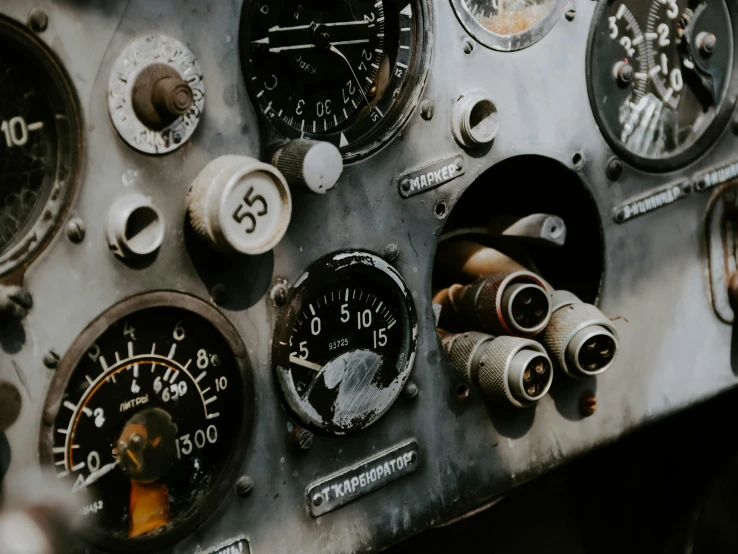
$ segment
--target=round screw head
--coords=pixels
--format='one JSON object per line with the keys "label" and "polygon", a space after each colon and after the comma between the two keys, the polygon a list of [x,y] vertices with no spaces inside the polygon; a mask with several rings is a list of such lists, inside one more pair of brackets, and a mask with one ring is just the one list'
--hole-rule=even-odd
{"label": "round screw head", "polygon": [[407,400],[411,400],[417,397],[419,390],[418,386],[412,381],[408,381],[404,388],[402,392],[402,396]]}
{"label": "round screw head", "polygon": [[53,350],[49,350],[43,357],[43,364],[49,369],[56,369],[60,360],[60,355]]}
{"label": "round screw head", "polygon": [[595,413],[597,405],[596,397],[593,393],[589,392],[585,392],[580,398],[579,406],[581,415],[585,417],[591,416]]}
{"label": "round screw head", "polygon": [[399,258],[400,253],[400,249],[398,245],[394,243],[389,243],[385,246],[383,256],[386,261],[391,263],[395,261]]}
{"label": "round screw head", "polygon": [[634,78],[635,72],[632,66],[627,63],[621,62],[616,72],[618,84],[622,87],[626,87],[632,83]]}
{"label": "round screw head", "polygon": [[566,7],[565,12],[565,17],[568,21],[572,21],[575,19],[576,13],[576,7],[574,3],[573,2],[569,2]]}
{"label": "round screw head", "polygon": [[614,157],[609,160],[606,171],[607,178],[611,181],[615,181],[619,180],[623,173],[624,168],[621,160],[615,157]]}
{"label": "round screw head", "polygon": [[465,54],[469,54],[473,51],[474,47],[474,46],[470,39],[466,38],[463,41],[463,50]]}
{"label": "round screw head", "polygon": [[703,32],[698,35],[697,40],[699,47],[700,54],[704,57],[710,57],[715,50],[717,40],[715,34]]}
{"label": "round screw head", "polygon": [[287,301],[288,294],[287,289],[284,284],[278,283],[273,287],[271,291],[270,296],[272,300],[277,307],[282,307],[286,305]]}
{"label": "round screw head", "polygon": [[422,118],[427,121],[432,119],[434,114],[434,104],[429,100],[424,100],[420,106],[420,113]]}
{"label": "round screw head", "polygon": [[28,25],[34,32],[38,33],[42,32],[46,30],[48,26],[48,16],[47,12],[43,8],[35,7],[29,11],[28,18]]}
{"label": "round screw head", "polygon": [[235,485],[235,489],[237,494],[241,497],[245,497],[249,495],[253,489],[253,483],[250,477],[246,476],[241,476],[237,481]]}
{"label": "round screw head", "polygon": [[318,493],[316,493],[312,498],[312,502],[314,506],[319,506],[321,505],[323,501],[323,496]]}
{"label": "round screw head", "polygon": [[66,235],[69,240],[74,243],[77,244],[81,243],[84,239],[86,234],[86,228],[82,220],[77,217],[73,217],[69,222],[66,229]]}
{"label": "round screw head", "polygon": [[313,433],[303,428],[299,427],[295,427],[289,435],[290,439],[294,446],[301,450],[307,450],[311,447],[313,443],[314,437]]}

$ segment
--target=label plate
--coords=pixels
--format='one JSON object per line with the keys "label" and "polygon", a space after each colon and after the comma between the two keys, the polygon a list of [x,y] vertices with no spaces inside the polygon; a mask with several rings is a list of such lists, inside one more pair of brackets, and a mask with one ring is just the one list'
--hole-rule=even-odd
{"label": "label plate", "polygon": [[417,170],[403,174],[398,180],[398,184],[400,195],[405,198],[427,191],[447,183],[460,176],[465,174],[465,161],[462,155],[455,155],[455,156],[441,160]]}
{"label": "label plate", "polygon": [[415,471],[419,464],[419,452],[418,445],[414,440],[410,440],[314,483],[307,489],[307,501],[311,515],[316,518],[340,507]]}
{"label": "label plate", "polygon": [[214,547],[207,551],[207,554],[249,554],[251,553],[249,541],[243,537],[238,539],[230,539]]}

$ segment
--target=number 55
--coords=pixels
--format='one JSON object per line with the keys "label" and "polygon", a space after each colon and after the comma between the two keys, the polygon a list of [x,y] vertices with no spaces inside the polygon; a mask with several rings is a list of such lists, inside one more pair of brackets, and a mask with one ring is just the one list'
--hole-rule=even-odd
{"label": "number 55", "polygon": [[[232,216],[235,221],[240,224],[247,218],[251,221],[251,225],[244,230],[248,234],[255,232],[257,222],[256,218],[268,214],[268,206],[264,198],[260,195],[252,196],[254,192],[254,189],[252,185],[243,198],[242,203],[237,206]],[[252,213],[248,211],[248,207],[252,207],[257,202],[261,203],[263,209],[256,213],[256,217]]]}

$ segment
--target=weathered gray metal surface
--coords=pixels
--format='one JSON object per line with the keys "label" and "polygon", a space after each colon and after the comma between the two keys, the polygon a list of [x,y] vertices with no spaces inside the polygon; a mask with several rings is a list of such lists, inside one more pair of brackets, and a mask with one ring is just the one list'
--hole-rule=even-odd
{"label": "weathered gray metal surface", "polygon": [[[49,348],[62,354],[87,323],[117,301],[139,292],[161,289],[182,290],[207,300],[214,285],[223,284],[229,293],[222,310],[243,337],[254,369],[257,400],[254,431],[241,473],[251,476],[255,489],[246,499],[231,493],[209,521],[169,551],[183,554],[208,549],[245,535],[255,553],[373,551],[460,514],[578,454],[619,437],[637,427],[738,384],[731,362],[731,327],[720,321],[712,310],[706,273],[704,223],[708,194],[699,194],[619,225],[612,219],[613,209],[635,196],[734,161],[738,139],[727,128],[715,146],[697,162],[678,171],[653,176],[627,167],[618,183],[608,183],[604,171],[612,153],[596,126],[589,104],[585,76],[585,49],[595,1],[579,0],[574,20],[563,19],[536,45],[513,53],[494,52],[477,44],[469,55],[462,49],[466,34],[446,0],[434,0],[434,50],[424,98],[436,104],[433,118],[425,121],[417,109],[399,135],[379,153],[346,168],[336,188],[323,196],[295,195],[292,223],[284,240],[270,253],[235,264],[185,249],[185,195],[189,184],[209,161],[224,154],[259,155],[259,130],[240,75],[237,41],[240,1],[38,1],[50,14],[49,27],[41,36],[62,58],[82,100],[86,148],[82,181],[68,218],[79,216],[87,227],[85,240],[74,245],[61,232],[28,270],[25,281],[35,304],[24,321],[1,334],[0,376],[18,385],[24,398],[21,416],[7,434],[12,450],[10,473],[38,463],[37,439],[43,402],[52,373],[41,362]],[[552,391],[534,410],[502,414],[490,413],[475,391],[462,401],[455,394],[457,380],[443,356],[430,302],[432,256],[444,222],[433,211],[441,199],[450,207],[473,181],[497,162],[518,155],[538,153],[572,167],[575,152],[583,156],[577,172],[594,195],[604,227],[606,268],[599,307],[616,321],[622,349],[613,369],[595,379],[574,381],[557,374]],[[293,283],[314,260],[347,247],[381,253],[390,241],[401,248],[396,266],[414,293],[421,335],[412,379],[420,393],[410,401],[400,399],[380,421],[353,437],[315,439],[311,450],[298,454],[288,442],[288,417],[279,404],[269,360],[271,335],[277,311],[266,292],[279,277]],[[124,144],[110,123],[106,102],[109,71],[129,41],[152,32],[179,38],[197,55],[205,78],[206,108],[196,132],[187,144],[167,156],[144,156]],[[501,127],[492,147],[466,155],[466,174],[442,186],[404,200],[396,190],[399,175],[461,153],[449,126],[454,99],[467,90],[486,90],[501,112]],[[315,520],[306,509],[305,492],[309,484],[409,439],[416,439],[423,459],[416,472]],[[127,266],[109,252],[104,240],[105,214],[113,200],[136,191],[150,196],[163,214],[167,236],[154,261],[143,267]],[[577,411],[580,393],[597,390],[597,413],[583,420]],[[31,6],[26,0],[4,0],[0,11],[24,22]]]}

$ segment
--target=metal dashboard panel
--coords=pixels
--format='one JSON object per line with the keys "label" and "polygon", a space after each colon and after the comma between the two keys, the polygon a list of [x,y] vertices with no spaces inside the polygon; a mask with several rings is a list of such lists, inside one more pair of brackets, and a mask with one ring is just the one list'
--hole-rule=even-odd
{"label": "metal dashboard panel", "polygon": [[[738,382],[731,364],[731,329],[713,314],[705,271],[704,215],[709,195],[702,193],[621,225],[612,220],[613,209],[632,197],[734,160],[738,139],[727,129],[708,154],[680,171],[649,175],[628,167],[617,184],[607,182],[604,169],[611,154],[589,108],[585,71],[587,40],[595,2],[578,0],[574,20],[562,19],[547,36],[530,48],[506,54],[477,45],[469,55],[464,52],[465,33],[447,0],[433,0],[433,55],[423,98],[433,101],[436,113],[426,122],[416,110],[398,136],[373,156],[346,167],[338,187],[325,196],[299,196],[287,235],[273,252],[245,261],[229,278],[223,312],[241,334],[255,371],[256,405],[254,432],[240,472],[252,478],[255,490],[245,499],[231,493],[207,523],[165,553],[205,552],[231,538],[248,537],[253,552],[374,552],[424,529],[462,514],[581,453],[617,438],[639,426],[724,391]],[[60,233],[26,273],[26,284],[34,296],[34,308],[23,322],[1,336],[0,374],[20,386],[25,404],[19,420],[7,433],[12,450],[10,473],[38,463],[37,440],[43,402],[52,374],[40,361],[49,348],[62,354],[87,323],[117,301],[148,290],[179,290],[206,299],[225,276],[192,260],[185,247],[185,196],[190,182],[211,159],[226,154],[260,155],[259,128],[241,78],[237,41],[240,2],[166,1],[37,1],[50,14],[49,29],[41,36],[64,62],[80,96],[87,140],[83,176],[71,213],[84,219],[88,236],[79,246]],[[444,224],[433,212],[438,200],[451,206],[482,172],[506,158],[528,154],[547,156],[571,168],[575,152],[584,158],[578,173],[595,198],[604,226],[606,270],[600,298],[601,309],[617,319],[622,349],[614,369],[594,379],[574,381],[557,374],[553,391],[534,410],[501,416],[489,412],[475,392],[463,403],[455,395],[456,382],[437,337],[431,303],[431,273],[437,238]],[[411,378],[420,389],[413,401],[400,398],[380,421],[355,436],[315,439],[311,450],[298,455],[287,440],[289,418],[279,404],[268,356],[277,309],[264,293],[279,277],[293,283],[315,259],[348,247],[381,253],[389,242],[400,246],[397,267],[414,295],[419,321],[419,350]],[[152,32],[182,39],[198,57],[207,85],[205,114],[191,141],[168,156],[148,157],[135,152],[119,139],[109,120],[106,97],[109,70],[129,41]],[[406,199],[396,192],[399,175],[461,152],[448,129],[453,101],[466,90],[486,90],[500,109],[501,127],[493,147],[469,157],[466,173],[446,185]],[[412,438],[418,445],[421,462],[414,473],[317,519],[311,517],[304,499],[309,484]],[[144,267],[129,267],[110,255],[103,237],[105,213],[115,198],[132,191],[148,194],[162,211],[166,225],[165,241],[155,261]],[[578,397],[585,390],[597,391],[598,412],[584,420],[578,413]],[[24,0],[4,0],[1,12],[24,22],[30,5]]]}

